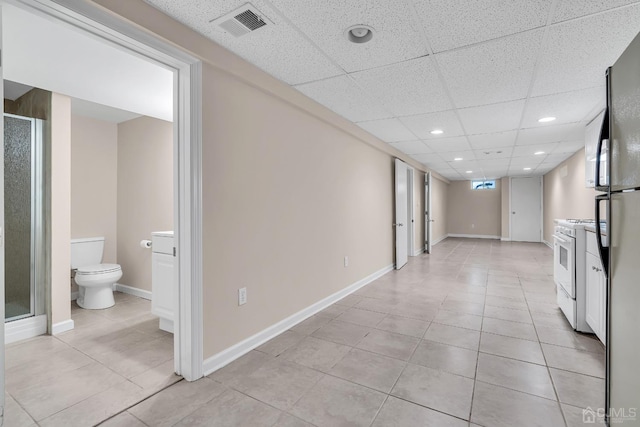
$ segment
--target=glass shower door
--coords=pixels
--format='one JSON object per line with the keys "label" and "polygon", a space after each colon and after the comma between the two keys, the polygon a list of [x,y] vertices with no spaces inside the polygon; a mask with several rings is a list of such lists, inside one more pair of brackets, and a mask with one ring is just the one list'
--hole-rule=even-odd
{"label": "glass shower door", "polygon": [[41,230],[39,226],[41,216],[42,172],[40,121],[36,119],[6,114],[4,118],[4,173],[5,213],[5,322],[33,316],[36,310],[36,283],[38,279],[36,254],[39,234]]}

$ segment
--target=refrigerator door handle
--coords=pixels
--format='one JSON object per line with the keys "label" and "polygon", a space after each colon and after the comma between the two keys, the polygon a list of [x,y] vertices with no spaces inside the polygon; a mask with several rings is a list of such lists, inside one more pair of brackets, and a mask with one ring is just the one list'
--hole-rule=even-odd
{"label": "refrigerator door handle", "polygon": [[596,149],[595,168],[595,188],[600,191],[608,191],[608,183],[602,184],[600,181],[601,160],[603,144],[606,142],[609,149],[609,108],[607,107],[604,114],[602,125],[598,142]]}
{"label": "refrigerator door handle", "polygon": [[596,235],[596,239],[598,250],[602,264],[605,275],[608,279],[609,259],[609,247],[602,245],[602,231],[600,225],[601,221],[600,210],[600,205],[602,201],[609,201],[610,199],[609,194],[603,194],[595,197],[595,220],[596,222],[595,227]]}

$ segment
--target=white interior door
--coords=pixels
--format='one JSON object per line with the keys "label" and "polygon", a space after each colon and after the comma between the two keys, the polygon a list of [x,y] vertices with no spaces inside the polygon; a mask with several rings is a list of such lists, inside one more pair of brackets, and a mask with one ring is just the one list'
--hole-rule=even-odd
{"label": "white interior door", "polygon": [[407,224],[408,228],[407,233],[407,250],[410,257],[414,256],[415,249],[415,245],[414,241],[415,237],[414,205],[414,169],[408,166],[407,167]]}
{"label": "white interior door", "polygon": [[540,177],[511,178],[511,211],[510,220],[512,241],[535,242],[541,242],[542,226],[542,181]]}
{"label": "white interior door", "polygon": [[432,247],[432,225],[433,221],[431,217],[432,208],[431,205],[431,182],[432,180],[430,171],[425,174],[425,215],[424,221],[425,243],[425,250],[427,253],[431,253]]}
{"label": "white interior door", "polygon": [[[0,132],[3,136],[3,146],[0,150],[0,319],[2,319],[2,326],[0,329],[0,355],[0,425],[3,425],[5,409],[5,330],[4,326],[5,314],[5,276],[4,253],[4,120],[0,120]],[[0,3],[0,59],[2,58],[2,6]],[[0,61],[0,81],[3,81],[3,63]],[[0,85],[0,99],[4,99],[3,85]],[[2,107],[2,114],[0,114],[0,118],[4,117],[4,104]]]}
{"label": "white interior door", "polygon": [[395,159],[395,221],[394,225],[395,231],[396,254],[395,259],[395,269],[401,269],[408,261],[408,212],[407,205],[408,201],[407,172],[407,164],[398,159]]}

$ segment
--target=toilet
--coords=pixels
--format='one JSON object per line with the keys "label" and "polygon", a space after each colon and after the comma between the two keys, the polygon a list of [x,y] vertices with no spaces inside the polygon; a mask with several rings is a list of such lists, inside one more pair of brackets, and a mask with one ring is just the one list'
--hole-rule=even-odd
{"label": "toilet", "polygon": [[104,247],[105,237],[95,237],[91,238],[71,239],[71,267],[75,272],[75,281],[79,288],[79,294],[77,300],[78,306],[85,309],[105,309],[114,305],[113,286],[122,276],[121,266],[117,264],[101,264]]}

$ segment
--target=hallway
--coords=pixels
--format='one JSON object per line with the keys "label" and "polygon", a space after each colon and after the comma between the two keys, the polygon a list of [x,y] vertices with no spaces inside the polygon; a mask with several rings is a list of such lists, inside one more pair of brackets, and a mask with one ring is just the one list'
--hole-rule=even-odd
{"label": "hallway", "polygon": [[292,328],[210,376],[193,383],[180,381],[105,422],[104,426],[166,426],[177,425],[226,426],[338,426],[344,425],[381,426],[575,426],[582,425],[582,407],[601,408],[604,404],[604,350],[598,339],[573,332],[555,304],[555,291],[552,276],[552,251],[544,245],[450,238],[435,246],[432,254],[415,257],[402,269],[388,274]]}

